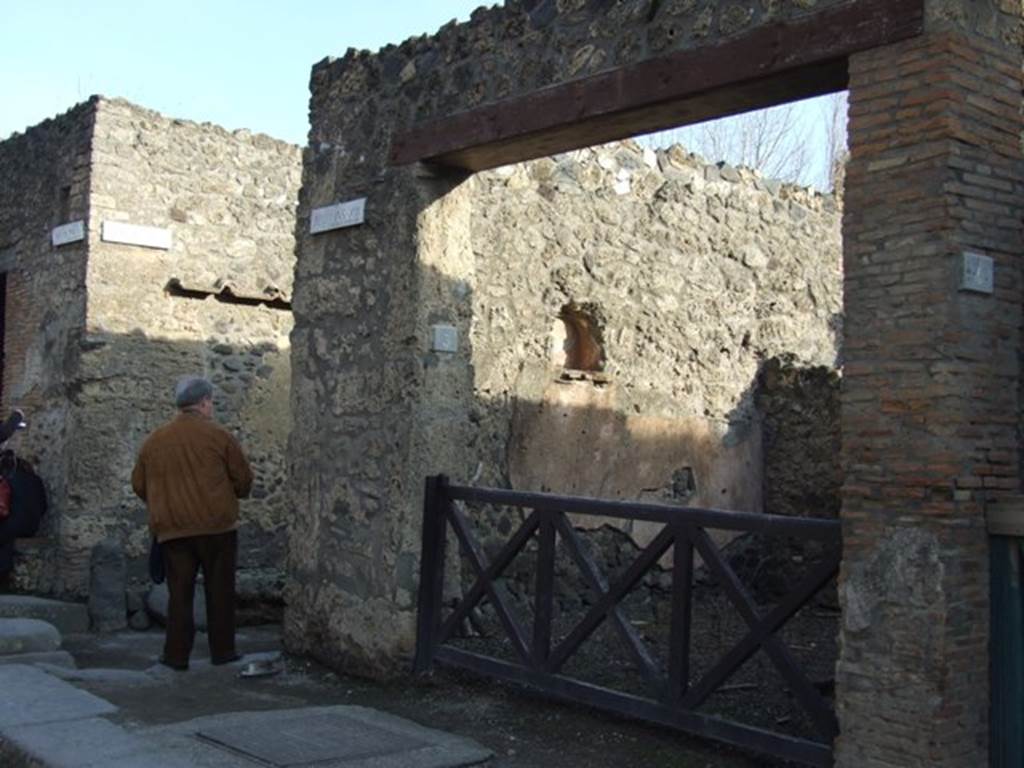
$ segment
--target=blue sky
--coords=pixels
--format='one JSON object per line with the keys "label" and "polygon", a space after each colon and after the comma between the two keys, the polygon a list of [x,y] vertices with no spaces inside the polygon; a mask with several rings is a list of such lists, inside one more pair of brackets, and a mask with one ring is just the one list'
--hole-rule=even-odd
{"label": "blue sky", "polygon": [[376,49],[414,35],[433,32],[453,18],[466,20],[480,0],[346,0],[294,2],[259,0],[177,0],[173,2],[106,0],[0,0],[0,139],[64,111],[93,94],[121,97],[170,116],[263,132],[297,144],[305,144],[307,130],[308,84],[311,65],[327,56],[342,56],[348,47]]}
{"label": "blue sky", "polygon": [[[172,117],[217,123],[229,129],[246,128],[302,145],[307,140],[308,80],[312,65],[326,56],[341,56],[350,47],[374,50],[414,35],[432,33],[452,19],[466,20],[481,0],[309,0],[289,3],[278,0],[178,0],[174,2],[141,0],[0,0],[0,140],[64,111],[93,94],[124,98]],[[811,144],[817,145],[822,114],[820,105],[800,107]],[[804,182],[818,181],[823,161],[815,155]]]}

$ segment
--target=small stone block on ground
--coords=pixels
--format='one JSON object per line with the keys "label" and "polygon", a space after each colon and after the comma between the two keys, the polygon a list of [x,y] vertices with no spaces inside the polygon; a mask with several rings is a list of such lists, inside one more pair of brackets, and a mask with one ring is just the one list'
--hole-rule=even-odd
{"label": "small stone block on ground", "polygon": [[30,618],[42,620],[54,625],[62,635],[89,632],[89,618],[86,606],[78,603],[71,603],[23,595],[0,595],[0,618]]}
{"label": "small stone block on ground", "polygon": [[13,655],[43,653],[48,653],[58,650],[61,645],[61,635],[52,624],[36,619],[6,618],[0,618],[0,657]]}

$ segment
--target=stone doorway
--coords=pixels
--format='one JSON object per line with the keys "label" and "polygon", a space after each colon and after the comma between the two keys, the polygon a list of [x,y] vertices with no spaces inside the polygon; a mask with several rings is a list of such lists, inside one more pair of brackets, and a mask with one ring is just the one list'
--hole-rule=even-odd
{"label": "stone doorway", "polygon": [[[296,288],[294,414],[307,428],[293,432],[294,569],[287,620],[290,644],[332,662],[377,672],[393,667],[411,651],[422,479],[431,474],[472,475],[472,354],[458,339],[468,339],[467,298],[478,284],[467,235],[471,204],[464,179],[476,170],[849,86],[851,151],[844,223],[846,333],[843,405],[843,653],[837,676],[840,724],[837,764],[976,766],[987,761],[988,557],[983,514],[989,501],[1019,488],[1017,435],[1021,225],[1020,96],[1020,8],[995,0],[839,0],[789,4],[544,2],[510,0],[504,7],[478,11],[468,23],[370,55],[355,51],[313,69],[311,147],[307,150]],[[311,209],[365,200],[364,224],[307,235]],[[980,290],[963,269],[978,255],[994,275],[992,291]]]}

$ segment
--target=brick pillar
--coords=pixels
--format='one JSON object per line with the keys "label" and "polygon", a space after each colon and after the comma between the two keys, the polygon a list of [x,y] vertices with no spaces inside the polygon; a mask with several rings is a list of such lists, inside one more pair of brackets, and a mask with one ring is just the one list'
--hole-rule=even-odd
{"label": "brick pillar", "polygon": [[[988,547],[984,520],[985,502],[1019,488],[1017,435],[1022,189],[1020,136],[1021,50],[997,28],[982,35],[974,18],[957,27],[930,6],[929,31],[920,39],[855,56],[850,63],[850,147],[844,232],[846,328],[842,408],[844,561],[840,585],[844,611],[841,658],[837,670],[837,696],[842,735],[837,743],[837,766],[902,768],[988,765]],[[963,292],[959,278],[961,254],[965,249],[994,259],[994,293]],[[982,3],[964,3],[965,14],[977,13]],[[992,22],[1009,18],[988,5]]]}

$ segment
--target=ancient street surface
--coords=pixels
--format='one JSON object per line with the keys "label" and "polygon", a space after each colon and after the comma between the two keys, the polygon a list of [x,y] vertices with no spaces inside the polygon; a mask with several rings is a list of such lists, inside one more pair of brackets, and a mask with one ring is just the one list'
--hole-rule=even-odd
{"label": "ancient street surface", "polygon": [[[520,768],[553,765],[606,767],[628,765],[706,768],[752,768],[761,762],[669,732],[542,700],[539,696],[474,679],[439,674],[430,679],[377,684],[362,679],[339,677],[311,663],[281,658],[278,626],[240,630],[239,647],[248,653],[241,663],[213,668],[205,657],[205,636],[199,635],[190,671],[179,674],[154,664],[163,640],[160,631],[64,636],[62,652],[0,657],[0,661],[29,663],[0,664],[0,686],[6,692],[0,705],[0,761],[5,765],[155,767],[272,765],[287,768],[304,765],[385,768],[470,765],[486,759],[489,766]],[[238,675],[250,661],[266,662],[277,674],[246,679]],[[27,763],[26,752],[38,762]]]}

